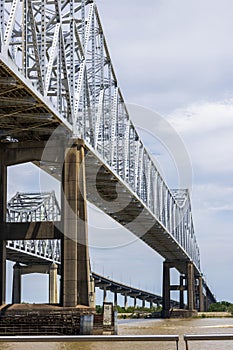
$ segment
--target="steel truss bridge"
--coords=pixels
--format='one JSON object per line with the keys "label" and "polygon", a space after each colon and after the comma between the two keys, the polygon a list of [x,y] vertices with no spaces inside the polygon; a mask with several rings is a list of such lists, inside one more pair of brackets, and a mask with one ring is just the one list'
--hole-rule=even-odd
{"label": "steel truss bridge", "polygon": [[[85,150],[85,162],[87,199],[136,235],[168,261],[183,275],[187,272],[187,263],[193,263],[195,276],[201,276],[200,258],[199,249],[195,235],[189,195],[187,190],[172,191],[168,187],[157,169],[152,157],[146,149],[131,120],[121,92],[111,60],[96,4],[91,0],[0,0],[0,137],[4,166],[31,161],[52,175],[61,180],[63,163],[59,148],[54,146],[55,142],[65,147],[75,139],[82,140]],[[215,300],[206,283],[211,300]],[[36,152],[43,144],[44,152]],[[56,243],[50,246],[50,252],[56,247]],[[15,212],[15,220],[22,214]],[[40,207],[45,216],[45,207]],[[43,249],[39,244],[34,249]],[[27,214],[32,220],[34,214]],[[30,153],[31,146],[34,150]]]}
{"label": "steel truss bridge", "polygon": [[[7,209],[7,222],[15,223],[18,222],[30,222],[35,221],[39,222],[44,221],[60,221],[60,209],[54,192],[47,192],[45,193],[18,193],[8,202]],[[59,239],[52,240],[7,240],[7,259],[16,262],[20,261],[22,263],[26,265],[30,265],[50,263],[56,263],[58,266],[58,270],[60,273],[61,255],[61,243]],[[91,275],[95,283],[95,287],[102,289],[106,292],[108,290],[114,293],[118,293],[125,296],[160,305],[162,304],[162,298],[160,295],[127,285],[102,276],[98,273],[92,272]],[[170,300],[173,307],[178,306],[178,302],[174,300]]]}

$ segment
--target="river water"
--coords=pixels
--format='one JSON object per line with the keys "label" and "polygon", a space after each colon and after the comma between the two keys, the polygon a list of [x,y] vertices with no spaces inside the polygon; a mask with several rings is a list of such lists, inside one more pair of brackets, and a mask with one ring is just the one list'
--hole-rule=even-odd
{"label": "river water", "polygon": [[[178,334],[180,337],[179,350],[184,350],[185,346],[183,340],[183,334],[203,334],[216,333],[220,334],[224,333],[233,334],[233,318],[201,318],[197,319],[172,319],[164,320],[160,319],[136,320],[120,320],[118,327],[118,334],[125,335],[132,335],[136,334],[140,335],[153,334]],[[0,343],[0,349],[3,350],[121,350],[150,350],[154,349],[161,350],[175,350],[176,348],[175,343],[171,342],[162,343],[158,342],[154,343],[150,342],[144,343],[127,342],[121,343],[96,343],[92,342],[90,343],[24,343]],[[222,341],[190,342],[189,346],[189,350],[233,350],[233,340],[231,341]]]}

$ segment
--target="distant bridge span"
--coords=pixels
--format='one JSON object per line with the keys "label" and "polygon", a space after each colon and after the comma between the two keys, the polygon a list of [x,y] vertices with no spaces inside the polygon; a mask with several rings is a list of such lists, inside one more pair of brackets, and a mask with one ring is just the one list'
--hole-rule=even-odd
{"label": "distant bridge span", "polygon": [[[25,222],[31,224],[31,222],[41,222],[42,218],[44,222],[51,221],[59,221],[61,214],[54,192],[45,192],[43,193],[18,193],[8,202],[7,211],[7,222],[17,224],[17,231],[20,230],[21,223]],[[7,240],[7,259],[18,263],[19,261],[23,264],[29,266],[36,265],[51,264],[55,262],[58,266],[58,273],[61,274],[61,246],[60,239],[53,240]],[[156,294],[115,281],[107,277],[102,276],[94,272],[90,273],[96,285],[94,286],[104,290],[104,301],[106,301],[106,291],[108,290],[115,294],[114,301],[117,306],[117,294],[121,294],[125,296],[125,307],[126,303],[127,297],[132,297],[136,300],[137,299],[148,302],[162,305],[162,299],[161,295]],[[171,300],[171,307],[178,307],[179,303],[175,300]]]}
{"label": "distant bridge span", "polygon": [[[58,223],[61,216],[61,212],[57,201],[54,192],[46,192],[42,193],[18,193],[8,202],[7,211],[7,222],[12,225],[17,225],[16,230],[21,232],[21,239],[25,234],[25,229],[29,232],[29,225],[38,223],[46,223],[50,220]],[[61,244],[60,239],[46,240],[28,240],[23,239],[19,240],[7,240],[7,259],[16,262],[20,261],[22,264],[30,266],[35,265],[52,264],[54,261],[58,266],[58,273],[61,274]],[[91,275],[96,285],[94,286],[104,290],[104,299],[106,302],[106,291],[108,290],[115,294],[114,299],[114,304],[117,305],[117,294],[121,294],[125,296],[125,307],[127,306],[127,297],[134,297],[136,304],[136,299],[142,300],[144,305],[145,301],[161,305],[163,302],[163,296],[127,285],[96,273],[92,271]],[[179,302],[171,299],[171,307],[179,307]],[[208,287],[205,283],[204,287],[207,291]],[[34,220],[29,223],[28,220]],[[211,293],[209,290],[206,294]]]}

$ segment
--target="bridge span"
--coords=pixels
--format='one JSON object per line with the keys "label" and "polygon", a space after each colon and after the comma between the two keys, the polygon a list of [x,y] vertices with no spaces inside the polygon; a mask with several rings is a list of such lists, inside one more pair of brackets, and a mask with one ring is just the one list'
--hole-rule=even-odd
{"label": "bridge span", "polygon": [[[12,303],[21,303],[21,285],[20,280],[22,275],[26,273],[46,273],[50,274],[54,267],[55,262],[58,274],[61,274],[61,243],[60,239],[38,240],[31,239],[31,240],[20,239],[18,240],[8,240],[7,245],[6,256],[8,260],[16,262],[14,269],[18,271],[19,275],[14,275],[15,280],[13,284],[19,289],[13,298]],[[28,233],[37,230],[35,225],[42,222],[48,222],[48,220],[59,223],[61,212],[54,192],[45,192],[43,193],[18,193],[9,200],[7,207],[7,222],[11,225],[16,225],[16,231],[20,232],[25,225]],[[149,302],[152,308],[152,304],[163,305],[163,296],[150,292],[122,283],[101,275],[92,271],[89,279],[94,282],[94,286],[103,290],[103,302],[107,302],[107,291],[114,293],[114,305],[117,306],[117,295],[120,294],[124,296],[124,307],[127,308],[129,297],[134,298],[134,306],[136,306],[137,300],[142,300],[142,306],[145,306],[145,302]],[[170,307],[175,308],[180,307],[180,301],[174,300],[170,300]],[[50,302],[58,301],[58,296],[52,295]],[[25,227],[21,233],[25,234]],[[188,289],[184,285],[183,290]],[[95,293],[94,288],[91,292]],[[20,267],[19,260],[22,265]],[[174,290],[178,287],[173,287]],[[92,296],[94,301],[94,294]]]}
{"label": "bridge span", "polygon": [[[180,304],[183,305],[183,290],[187,291],[188,309],[204,309],[203,285],[205,288],[206,298],[212,303],[215,299],[203,278],[201,270],[199,249],[195,235],[189,195],[187,190],[182,189],[174,191],[168,188],[141,139],[131,120],[122,95],[111,60],[96,3],[91,0],[46,1],[42,0],[1,0],[0,7],[0,156],[1,161],[0,178],[0,218],[1,232],[0,255],[0,305],[5,302],[5,278],[6,240],[50,240],[61,239],[61,305],[65,307],[74,307],[78,304],[89,306],[90,287],[89,282],[90,271],[88,245],[86,200],[90,201],[145,242],[164,258],[163,297],[163,317],[169,317],[170,301],[170,293],[172,289],[180,290]],[[31,161],[62,182],[61,221],[56,223],[52,220],[45,222],[44,216],[34,219],[31,215],[31,224],[23,219],[19,222],[7,222],[6,204],[7,192],[7,166]],[[174,266],[181,274],[180,284],[175,286],[170,285],[170,270]]]}
{"label": "bridge span", "polygon": [[[19,275],[13,274],[13,284],[19,289],[21,289],[21,282],[16,279],[21,279],[21,275],[28,273],[50,273],[54,263],[57,265],[57,272],[61,275],[61,243],[59,238],[52,240],[8,240],[6,247],[6,256],[7,260],[15,262],[14,270],[18,270]],[[33,220],[41,222],[42,216],[45,221],[59,221],[61,212],[54,192],[45,192],[43,193],[17,193],[14,197],[9,200],[7,207],[7,222],[16,224],[16,230],[20,232],[20,227],[17,223],[27,222],[29,227]],[[95,287],[103,290],[103,302],[107,302],[107,291],[114,293],[114,306],[117,306],[117,294],[124,295],[124,307],[127,308],[127,302],[129,297],[134,299],[134,305],[136,308],[137,300],[142,300],[142,306],[145,306],[145,302],[149,302],[151,307],[155,304],[162,305],[162,296],[157,294],[133,287],[106,277],[92,271],[90,278],[94,283]],[[21,303],[21,290],[18,290],[12,300],[12,303]],[[179,307],[178,301],[171,300],[171,307]],[[53,296],[51,302],[55,300],[58,302],[58,296]],[[20,260],[21,265],[18,264]]]}

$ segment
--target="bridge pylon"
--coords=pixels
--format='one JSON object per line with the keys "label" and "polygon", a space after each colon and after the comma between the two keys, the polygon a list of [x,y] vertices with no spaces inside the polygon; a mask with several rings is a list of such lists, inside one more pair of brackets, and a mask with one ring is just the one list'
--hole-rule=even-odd
{"label": "bridge pylon", "polygon": [[[206,311],[207,309],[204,304],[203,283],[202,276],[195,276],[193,263],[189,261],[186,264],[186,273],[181,275],[180,276],[180,283],[177,285],[171,285],[170,280],[170,269],[176,266],[175,265],[174,262],[165,260],[163,263],[163,293],[162,297],[163,301],[162,306],[162,317],[167,318],[179,316],[191,316],[198,311]],[[172,289],[174,291],[179,291],[179,309],[175,309],[175,310],[171,308],[171,293]],[[184,299],[184,294],[185,290],[187,292],[186,305]]]}
{"label": "bridge pylon", "polygon": [[58,300],[57,279],[57,274],[58,266],[54,263],[35,264],[25,265],[21,265],[17,262],[13,267],[13,275],[12,298],[12,304],[20,304],[21,302],[21,276],[24,275],[34,273],[49,274],[49,304],[58,304]]}
{"label": "bridge pylon", "polygon": [[90,277],[89,254],[88,247],[87,220],[86,187],[85,178],[85,152],[83,144],[76,140],[72,144],[66,151],[63,169],[62,182],[62,207],[63,225],[64,233],[62,238],[61,251],[61,270],[61,304],[66,307],[74,307],[79,304],[89,306],[90,285],[89,281]]}
{"label": "bridge pylon", "polygon": [[[88,245],[86,190],[85,163],[85,149],[82,141],[75,139],[64,147],[65,141],[53,143],[39,142],[20,142],[12,144],[5,143],[0,146],[1,165],[0,170],[0,264],[0,306],[6,303],[6,260],[7,256],[6,245],[6,240],[37,240],[49,240],[60,239],[61,243],[60,257],[61,261],[60,307],[75,307],[78,305],[90,306],[91,285],[90,276],[90,267]],[[54,218],[48,214],[50,218],[45,218],[43,214],[27,215],[22,214],[22,210],[14,217],[7,218],[6,207],[7,209],[7,167],[11,165],[19,164],[30,161],[40,165],[45,146],[49,148],[47,158],[48,165],[52,160],[51,156],[54,152],[55,145],[56,147],[56,156],[58,157],[61,171],[61,208],[60,219]],[[25,197],[26,204],[30,206],[30,196]],[[21,263],[20,257],[13,257],[13,261]],[[31,206],[29,212],[32,212],[33,208]],[[36,197],[31,200],[36,202]],[[25,260],[21,262],[25,264]],[[15,202],[11,205],[16,205]]]}
{"label": "bridge pylon", "polygon": [[[91,281],[87,223],[86,185],[85,164],[85,150],[83,141],[74,138],[67,143],[62,136],[61,140],[51,141],[0,143],[0,279],[0,315],[6,301],[6,259],[15,261],[12,297],[13,304],[8,308],[4,317],[13,316],[20,311],[24,321],[30,326],[31,322],[29,309],[32,313],[36,310],[38,317],[38,321],[33,329],[36,335],[40,330],[40,325],[46,328],[45,333],[49,330],[48,320],[53,319],[53,328],[55,333],[60,332],[59,328],[60,320],[58,313],[64,318],[65,326],[61,334],[81,334],[85,332],[92,332],[94,308],[94,294],[93,281]],[[22,194],[17,193],[7,205],[7,166],[29,162],[33,162],[39,166],[44,166],[47,172],[50,173],[50,164],[54,164],[54,155],[59,171],[55,175],[61,179],[61,211],[55,198],[54,192]],[[49,273],[49,304],[21,304],[21,274],[36,273]],[[57,270],[56,259],[59,260],[60,286],[60,301],[57,297]],[[13,247],[17,243],[24,246],[26,254],[20,254],[20,248],[15,252],[6,242],[10,241]],[[27,252],[27,244],[29,240],[32,252]],[[80,322],[90,316],[89,324]],[[18,320],[12,318],[13,328]],[[0,316],[0,325],[5,322]],[[44,262],[40,258],[41,253],[44,257]],[[45,151],[46,155],[46,159],[42,159]],[[54,248],[58,244],[59,252]]]}

